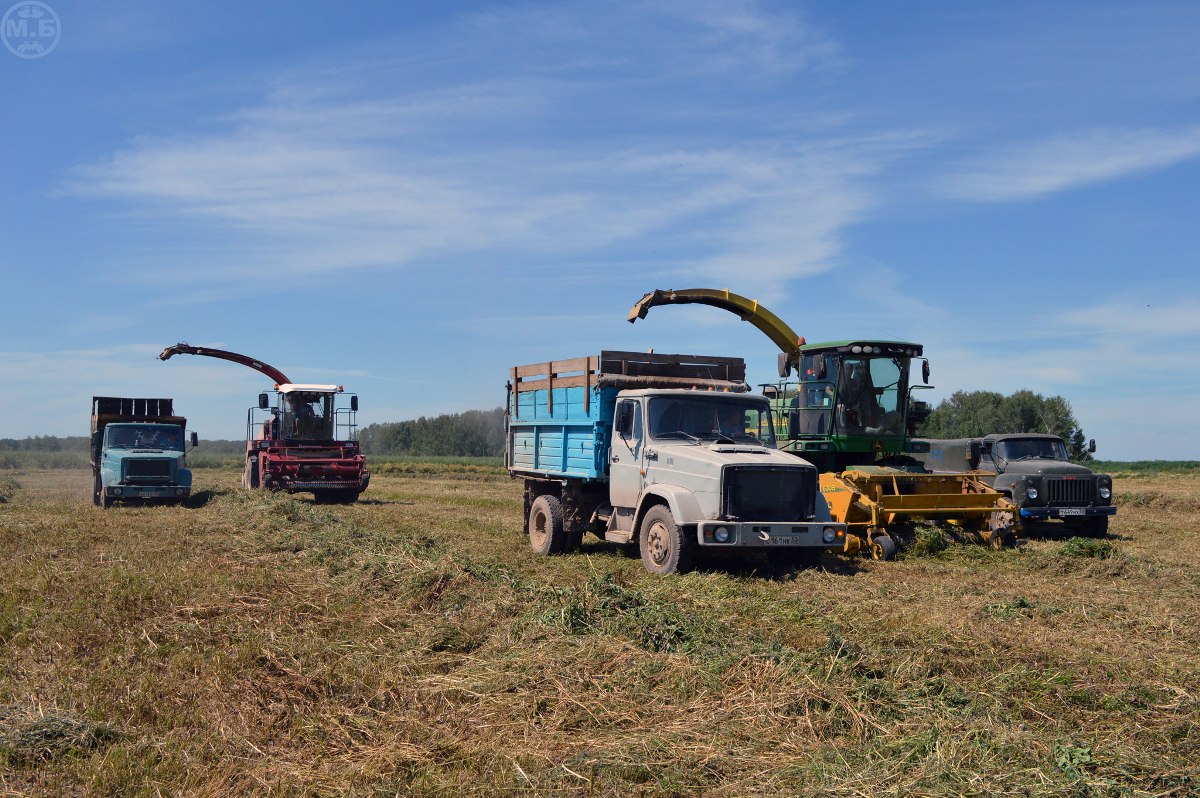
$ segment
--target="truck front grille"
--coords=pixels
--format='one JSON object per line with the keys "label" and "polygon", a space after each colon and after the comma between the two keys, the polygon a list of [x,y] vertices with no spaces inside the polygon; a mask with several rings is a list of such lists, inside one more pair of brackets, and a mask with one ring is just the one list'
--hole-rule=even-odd
{"label": "truck front grille", "polygon": [[815,469],[804,467],[797,468],[767,467],[739,467],[726,469],[724,473],[723,500],[724,515],[739,521],[782,522],[809,521],[815,519],[815,498],[817,482]]}
{"label": "truck front grille", "polygon": [[1094,496],[1093,481],[1090,477],[1068,479],[1062,478],[1049,478],[1044,481],[1043,486],[1045,492],[1046,500],[1049,505],[1086,505],[1091,504]]}
{"label": "truck front grille", "polygon": [[131,481],[159,482],[170,479],[172,474],[172,459],[132,459],[125,462],[125,478]]}

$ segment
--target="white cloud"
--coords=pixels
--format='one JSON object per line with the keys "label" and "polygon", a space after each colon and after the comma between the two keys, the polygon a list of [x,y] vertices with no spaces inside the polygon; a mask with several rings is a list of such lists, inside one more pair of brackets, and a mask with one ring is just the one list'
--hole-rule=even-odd
{"label": "white cloud", "polygon": [[1072,189],[1171,165],[1200,156],[1200,125],[1179,129],[1109,129],[1086,131],[1021,145],[994,154],[981,162],[965,163],[958,172],[945,176],[939,183],[940,192],[952,198],[983,202],[1020,200]]}

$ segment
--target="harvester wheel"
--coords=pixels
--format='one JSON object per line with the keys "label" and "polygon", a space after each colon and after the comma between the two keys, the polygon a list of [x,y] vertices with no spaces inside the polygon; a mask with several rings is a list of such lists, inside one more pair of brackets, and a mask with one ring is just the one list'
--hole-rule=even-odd
{"label": "harvester wheel", "polygon": [[563,513],[560,501],[557,497],[544,494],[536,498],[530,508],[528,530],[531,548],[540,555],[553,555],[563,553],[567,543]]}
{"label": "harvester wheel", "polygon": [[885,561],[892,560],[895,556],[897,548],[894,540],[889,535],[879,535],[872,538],[871,549],[871,554],[873,559],[881,561]]}
{"label": "harvester wheel", "polygon": [[259,486],[259,480],[258,457],[252,456],[247,459],[245,476],[243,482],[246,488],[257,489]]}
{"label": "harvester wheel", "polygon": [[694,542],[676,522],[669,508],[664,505],[655,505],[648,509],[641,522],[639,533],[639,547],[642,561],[645,568],[652,573],[661,574],[684,573],[691,570],[694,557]]}

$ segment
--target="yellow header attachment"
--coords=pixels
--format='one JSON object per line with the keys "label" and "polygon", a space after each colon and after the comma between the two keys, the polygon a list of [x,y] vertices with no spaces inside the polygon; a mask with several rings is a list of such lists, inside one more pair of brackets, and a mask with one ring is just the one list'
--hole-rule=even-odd
{"label": "yellow header attachment", "polygon": [[656,290],[648,293],[632,307],[627,319],[631,324],[639,318],[645,318],[650,308],[662,305],[677,304],[703,304],[726,310],[749,322],[769,337],[790,360],[798,358],[799,348],[805,341],[785,322],[754,300],[732,293],[728,290],[696,288],[681,290]]}

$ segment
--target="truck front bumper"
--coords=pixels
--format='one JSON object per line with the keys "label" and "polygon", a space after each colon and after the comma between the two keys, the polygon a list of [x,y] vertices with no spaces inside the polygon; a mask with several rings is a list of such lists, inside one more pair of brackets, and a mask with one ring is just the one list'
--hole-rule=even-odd
{"label": "truck front bumper", "polygon": [[190,495],[190,487],[170,485],[117,485],[105,487],[105,493],[109,499],[121,501],[133,501],[159,499],[184,500]]}
{"label": "truck front bumper", "polygon": [[840,523],[783,523],[704,521],[697,524],[697,541],[700,546],[714,548],[761,548],[804,547],[841,550],[846,545],[847,525]]}
{"label": "truck front bumper", "polygon": [[1022,507],[1019,512],[1021,518],[1025,520],[1037,521],[1057,519],[1067,519],[1112,516],[1116,514],[1117,508],[1113,506],[1091,506],[1087,507]]}

